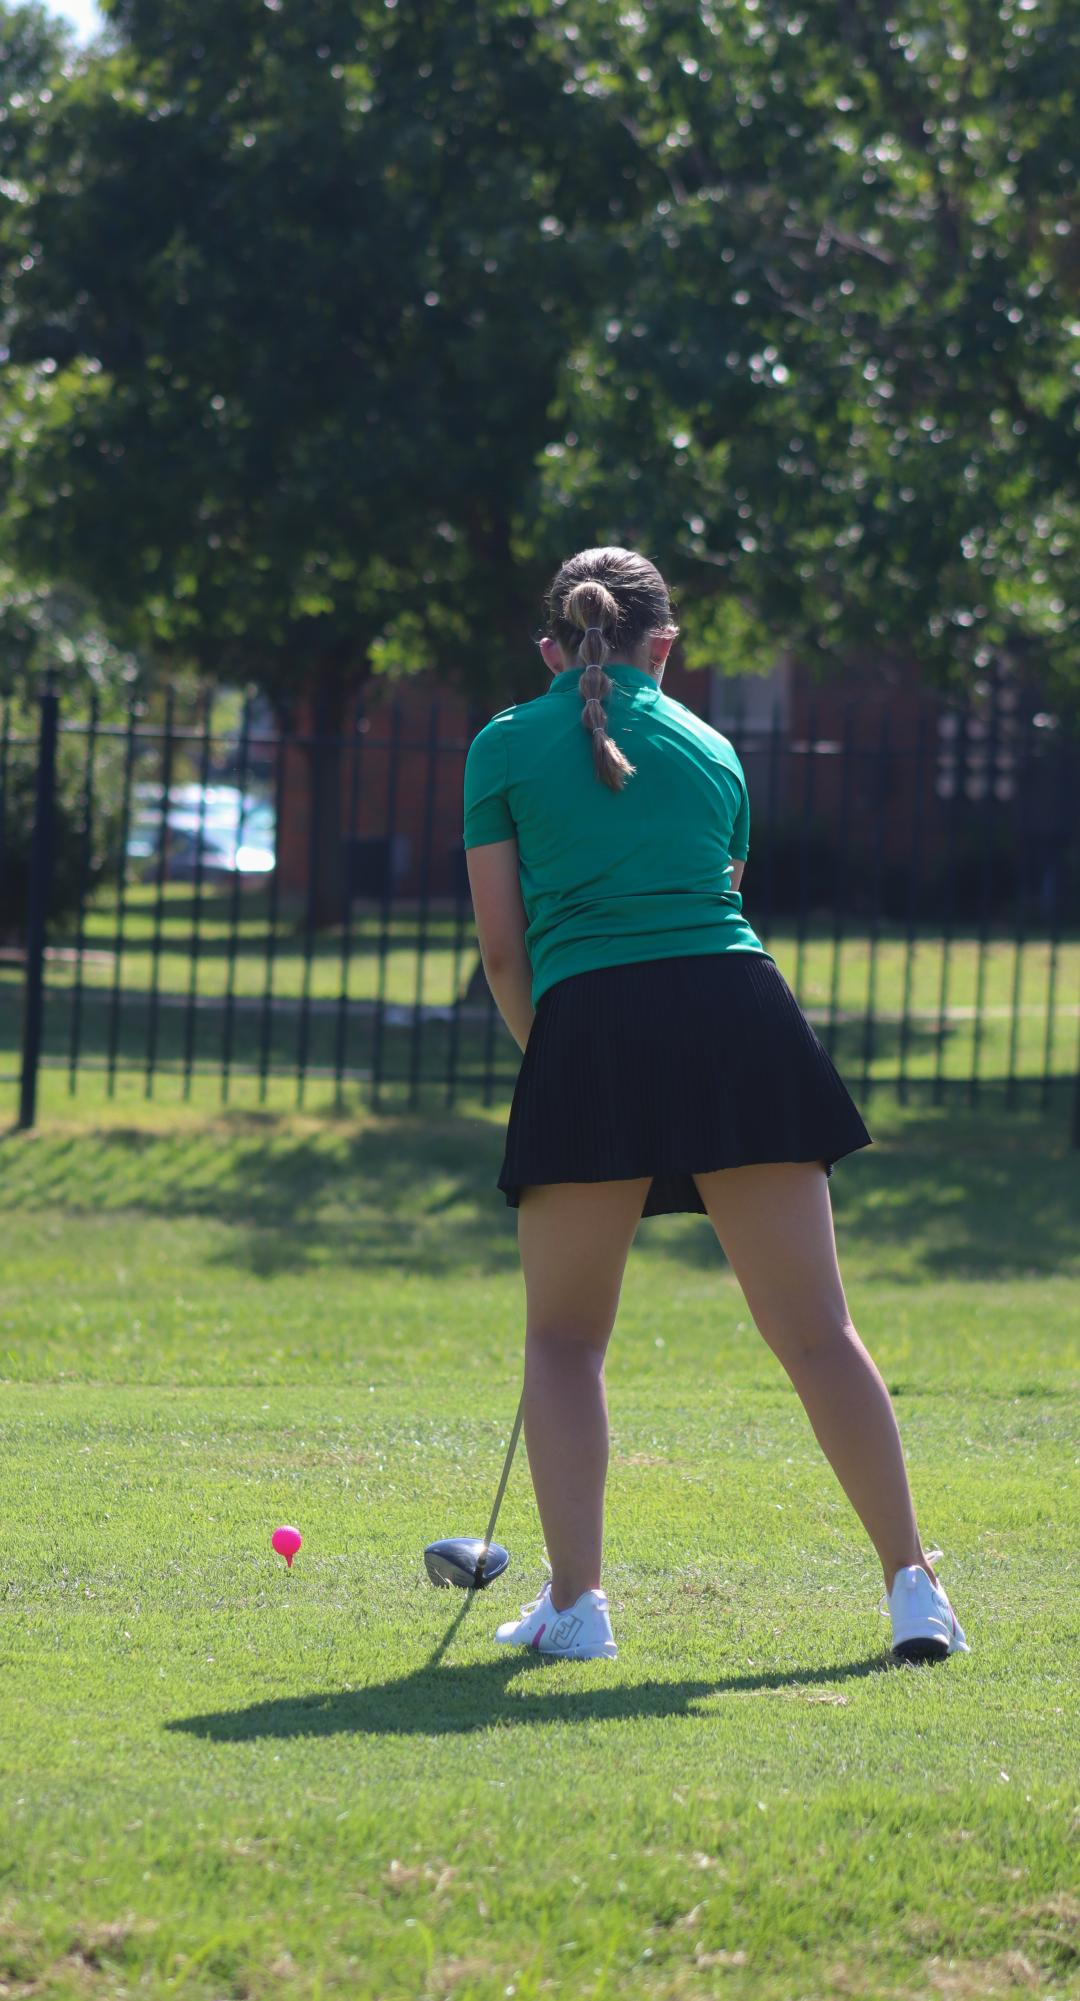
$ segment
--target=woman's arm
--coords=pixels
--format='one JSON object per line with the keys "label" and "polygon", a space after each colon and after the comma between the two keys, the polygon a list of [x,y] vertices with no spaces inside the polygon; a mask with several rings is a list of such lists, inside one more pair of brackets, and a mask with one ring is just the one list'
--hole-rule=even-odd
{"label": "woman's arm", "polygon": [[520,888],[516,839],[491,843],[467,849],[467,863],[478,937],[486,976],[503,1021],[523,1052],[535,1017],[531,998],[532,970],[525,943],[527,920]]}
{"label": "woman's arm", "polygon": [[501,1016],[520,1049],[524,1052],[528,1040],[535,1014],[531,999],[532,968],[523,949],[520,958],[504,963],[484,960],[485,972]]}

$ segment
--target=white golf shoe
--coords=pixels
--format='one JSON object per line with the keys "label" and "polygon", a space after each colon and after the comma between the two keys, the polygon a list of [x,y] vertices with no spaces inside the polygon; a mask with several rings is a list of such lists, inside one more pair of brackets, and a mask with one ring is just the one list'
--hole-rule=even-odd
{"label": "white golf shoe", "polygon": [[551,1605],[549,1580],[544,1583],[536,1600],[522,1607],[522,1619],[505,1623],[496,1628],[495,1638],[499,1643],[521,1645],[547,1657],[568,1659],[617,1658],[617,1648],[612,1635],[606,1593],[597,1589],[584,1591],[573,1605],[559,1612]]}
{"label": "white golf shoe", "polygon": [[[914,1564],[898,1569],[890,1592],[883,1594],[878,1609],[886,1616],[891,1616],[893,1633],[892,1656],[900,1660],[923,1661],[943,1659],[956,1652],[971,1652],[943,1586],[934,1583],[923,1566]],[[926,1553],[928,1561],[935,1562],[943,1553],[936,1549]]]}

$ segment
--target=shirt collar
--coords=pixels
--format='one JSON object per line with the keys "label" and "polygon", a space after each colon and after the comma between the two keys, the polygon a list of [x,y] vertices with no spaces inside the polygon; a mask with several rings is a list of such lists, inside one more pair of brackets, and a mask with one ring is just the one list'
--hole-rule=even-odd
{"label": "shirt collar", "polygon": [[[617,685],[632,693],[649,687],[658,692],[658,683],[652,674],[624,663],[606,662],[603,669]],[[548,691],[560,693],[577,692],[583,668],[575,667],[553,676]]]}

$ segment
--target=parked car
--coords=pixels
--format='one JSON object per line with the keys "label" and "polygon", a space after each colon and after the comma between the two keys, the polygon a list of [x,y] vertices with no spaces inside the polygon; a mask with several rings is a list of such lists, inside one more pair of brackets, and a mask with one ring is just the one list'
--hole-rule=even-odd
{"label": "parked car", "polygon": [[168,831],[164,871],[166,880],[192,880],[201,867],[202,877],[263,876],[275,867],[275,824],[272,806],[263,798],[231,786],[186,784],[172,787],[165,805],[161,786],[141,785],[134,790],[135,809],[127,845],[127,857],[146,874],[153,875],[159,864],[163,816]]}

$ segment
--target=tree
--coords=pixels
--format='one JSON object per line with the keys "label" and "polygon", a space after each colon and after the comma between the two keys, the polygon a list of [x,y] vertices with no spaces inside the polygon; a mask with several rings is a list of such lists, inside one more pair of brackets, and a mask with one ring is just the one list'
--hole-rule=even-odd
{"label": "tree", "polygon": [[615,536],[668,550],[692,611],[690,657],[742,665],[772,659],[779,639],[824,666],[860,650],[917,659],[940,685],[969,688],[997,651],[1019,658],[1068,706],[1080,709],[1080,456],[1080,204],[1076,196],[1080,19],[1064,0],[1031,9],[976,0],[917,0],[892,20],[867,0],[767,0],[726,8],[644,0],[630,9],[575,9],[574,86],[616,104],[645,161],[662,166],[668,186],[649,216],[627,230],[627,289],[569,360],[549,447],[548,515],[559,537],[600,515]]}
{"label": "tree", "polygon": [[[243,0],[225,10],[207,0],[112,0],[119,50],[70,72],[24,136],[26,200],[9,223],[9,512],[18,555],[31,572],[63,573],[86,585],[109,616],[135,620],[148,645],[193,654],[214,676],[254,680],[278,694],[313,683],[327,702],[373,641],[376,664],[416,648],[484,670],[519,637],[523,595],[511,523],[526,510],[559,371],[583,307],[599,296],[610,179],[634,159],[632,138],[602,104],[583,122],[531,9],[505,3],[465,7],[443,0],[400,12],[366,0],[317,0],[303,9]],[[569,242],[544,228],[551,208],[572,208],[579,222]]]}
{"label": "tree", "polygon": [[[231,0],[109,0],[110,38],[81,58],[47,33],[40,7],[0,14],[18,54],[0,139],[5,175],[0,221],[0,512],[20,576],[79,591],[122,646],[174,672],[259,684],[281,702],[306,687],[332,737],[346,683],[365,673],[433,666],[488,701],[533,692],[535,664],[526,642],[551,570],[574,546],[617,539],[649,549],[677,589],[691,662],[764,667],[785,643],[826,670],[867,651],[919,662],[942,685],[969,686],[996,651],[1019,657],[1066,704],[1078,703],[1076,566],[1078,388],[1076,110],[1080,25],[1063,0],[1026,10],[1017,0],[916,0],[896,22],[864,0],[745,0],[721,9],[700,0],[466,0]],[[338,790],[331,768],[319,789],[331,907]]]}

